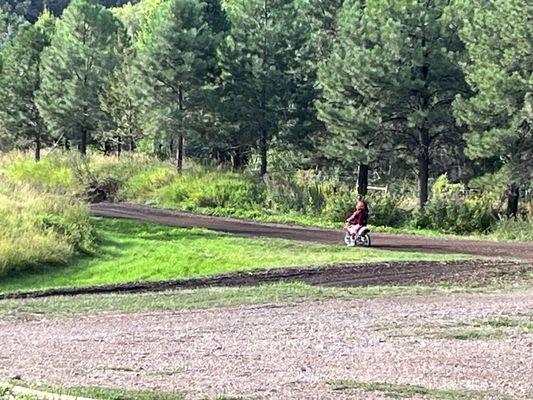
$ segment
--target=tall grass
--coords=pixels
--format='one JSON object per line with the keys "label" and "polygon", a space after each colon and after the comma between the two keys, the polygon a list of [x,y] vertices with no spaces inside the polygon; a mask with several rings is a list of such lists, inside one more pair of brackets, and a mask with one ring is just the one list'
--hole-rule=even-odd
{"label": "tall grass", "polygon": [[10,181],[23,183],[45,191],[49,191],[66,193],[71,192],[78,192],[82,190],[80,182],[76,178],[74,165],[76,156],[67,156],[63,157],[53,156],[43,158],[39,163],[35,162],[32,158],[21,153],[13,152],[0,157],[0,174],[3,174],[3,179]]}
{"label": "tall grass", "polygon": [[496,239],[512,240],[525,241],[533,241],[533,220],[531,217],[528,219],[515,220],[511,219],[504,219],[500,220],[496,223],[494,228],[490,236]]}
{"label": "tall grass", "polygon": [[92,242],[92,230],[87,207],[81,203],[73,202],[69,196],[60,194],[50,193],[26,183],[18,183],[9,181],[5,176],[0,175],[0,276],[15,271],[35,267],[44,263],[65,263],[79,250],[89,250]]}

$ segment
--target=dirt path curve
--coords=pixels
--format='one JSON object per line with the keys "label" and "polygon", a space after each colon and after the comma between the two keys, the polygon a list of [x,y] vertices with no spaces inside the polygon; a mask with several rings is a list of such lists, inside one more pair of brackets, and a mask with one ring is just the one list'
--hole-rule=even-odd
{"label": "dirt path curve", "polygon": [[[480,321],[493,321],[503,317],[516,321],[530,322],[533,311],[533,292],[508,294],[440,295],[404,297],[389,299],[343,301],[331,300],[282,305],[244,306],[221,309],[129,314],[109,313],[72,318],[49,318],[38,316],[28,320],[0,319],[0,380],[18,375],[24,380],[60,385],[81,385],[151,389],[186,393],[186,399],[212,398],[220,395],[243,396],[248,399],[319,400],[336,400],[388,398],[381,395],[356,391],[333,391],[328,381],[346,379],[464,390],[494,391],[518,399],[531,398],[533,369],[533,333],[515,328],[505,328],[506,335],[499,339],[457,340],[441,336],[458,329],[473,326]],[[500,398],[495,392],[486,399]]]}
{"label": "dirt path curve", "polygon": [[[94,216],[126,219],[151,222],[176,227],[200,227],[245,236],[255,236],[305,241],[329,244],[342,244],[342,233],[338,230],[271,223],[262,223],[232,218],[225,218],[202,215],[127,203],[101,203],[90,206]],[[529,261],[533,261],[533,243],[504,242],[458,239],[439,239],[410,235],[401,235],[372,232],[373,247],[386,250],[423,252],[428,253],[460,253],[484,256],[503,257],[512,257]]]}

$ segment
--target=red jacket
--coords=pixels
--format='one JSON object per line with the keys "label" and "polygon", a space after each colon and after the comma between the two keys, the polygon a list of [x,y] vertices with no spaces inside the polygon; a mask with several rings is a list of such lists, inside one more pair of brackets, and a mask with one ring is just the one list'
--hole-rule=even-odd
{"label": "red jacket", "polygon": [[348,223],[352,224],[356,224],[362,226],[366,226],[368,222],[368,212],[365,210],[356,210],[353,215],[349,218],[347,220]]}

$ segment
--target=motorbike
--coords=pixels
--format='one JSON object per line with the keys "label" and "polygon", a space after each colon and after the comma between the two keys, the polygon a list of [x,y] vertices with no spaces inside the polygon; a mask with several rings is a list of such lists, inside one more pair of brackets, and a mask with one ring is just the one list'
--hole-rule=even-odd
{"label": "motorbike", "polygon": [[356,232],[355,240],[356,241],[352,242],[352,236],[355,229],[355,225],[346,224],[344,231],[344,241],[347,246],[356,246],[371,247],[370,227],[366,226],[361,227],[358,232]]}

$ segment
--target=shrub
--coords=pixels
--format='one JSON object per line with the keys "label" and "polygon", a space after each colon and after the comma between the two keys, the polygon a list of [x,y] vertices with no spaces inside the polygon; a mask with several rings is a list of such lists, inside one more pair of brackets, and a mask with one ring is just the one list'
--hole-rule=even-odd
{"label": "shrub", "polygon": [[489,232],[492,226],[496,221],[496,217],[493,211],[489,200],[483,197],[471,198],[465,198],[464,189],[462,185],[454,184],[450,184],[445,176],[441,176],[436,182],[432,190],[432,197],[423,210],[413,212],[410,224],[417,228],[433,229],[451,233],[461,234],[478,232],[479,233],[485,233]]}
{"label": "shrub", "polygon": [[265,177],[266,202],[269,208],[279,212],[288,212],[295,211],[300,213],[315,214],[321,213],[326,202],[325,197],[325,186],[313,181],[310,177],[303,174],[289,177],[277,174]]}
{"label": "shrub", "polygon": [[188,210],[209,209],[224,209],[229,211],[246,210],[253,210],[261,207],[264,201],[264,192],[259,182],[250,177],[227,172],[195,170],[174,176],[166,182],[153,190],[154,195],[149,196],[156,198],[160,204],[176,208],[183,208]]}
{"label": "shrub", "polygon": [[344,190],[340,190],[335,192],[331,192],[327,197],[325,207],[323,213],[325,218],[333,222],[338,222],[343,221],[353,213],[357,200],[357,196],[354,191]]}
{"label": "shrub", "polygon": [[150,201],[155,199],[156,195],[159,190],[177,180],[179,176],[176,170],[167,166],[165,167],[156,167],[141,171],[129,178],[121,189],[119,197],[120,199],[135,200]]}
{"label": "shrub", "polygon": [[370,223],[374,225],[380,226],[399,227],[403,226],[408,219],[410,213],[400,208],[401,199],[393,196],[387,193],[371,193],[366,199],[369,205],[370,215]]}

